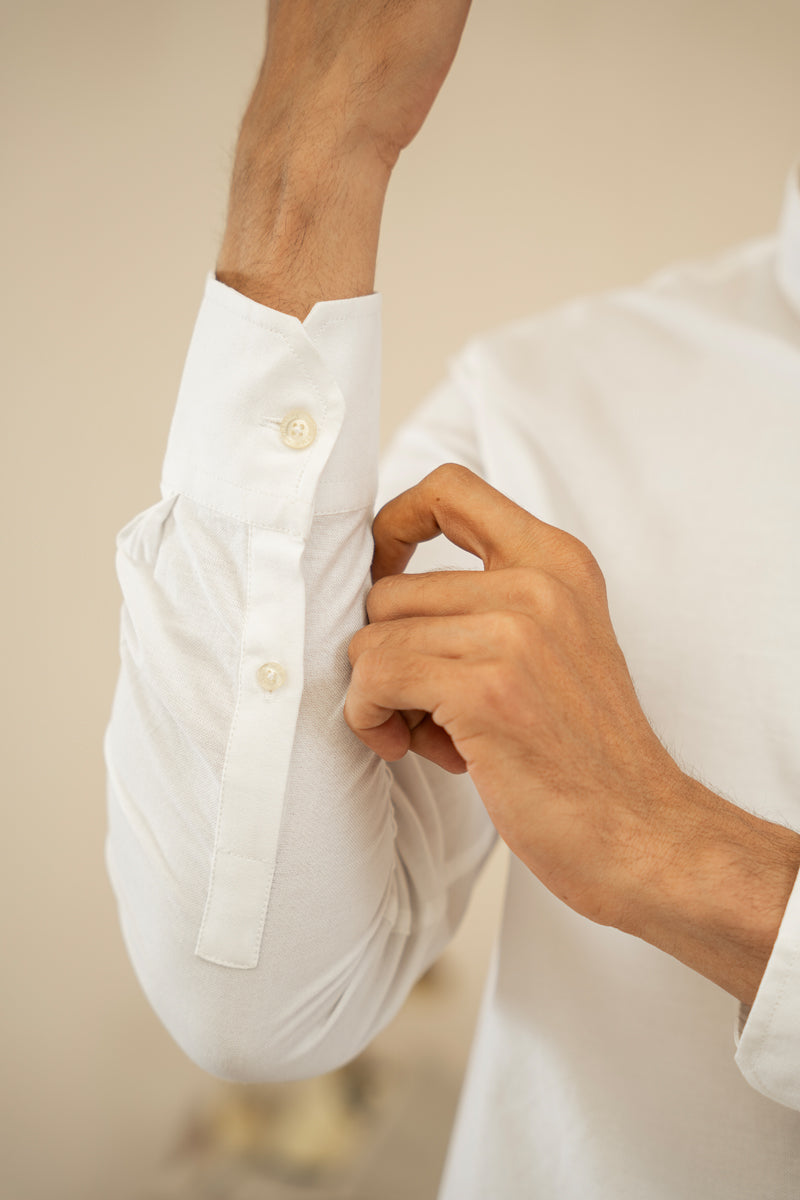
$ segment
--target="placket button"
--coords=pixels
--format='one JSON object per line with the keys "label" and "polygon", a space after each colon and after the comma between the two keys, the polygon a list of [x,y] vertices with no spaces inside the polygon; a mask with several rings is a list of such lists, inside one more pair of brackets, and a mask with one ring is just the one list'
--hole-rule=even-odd
{"label": "placket button", "polygon": [[291,449],[303,449],[312,444],[315,439],[317,430],[315,421],[308,412],[301,410],[292,410],[283,417],[280,427],[280,435],[284,444]]}
{"label": "placket button", "polygon": [[268,662],[261,665],[256,672],[257,681],[262,690],[270,693],[278,689],[283,686],[286,680],[286,674],[284,669],[280,664],[273,662]]}

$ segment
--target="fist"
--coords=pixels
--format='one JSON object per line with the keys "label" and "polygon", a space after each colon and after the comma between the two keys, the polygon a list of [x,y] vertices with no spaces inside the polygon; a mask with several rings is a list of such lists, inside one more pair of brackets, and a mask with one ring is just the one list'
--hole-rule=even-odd
{"label": "fist", "polygon": [[[550,889],[581,913],[601,922],[621,925],[634,878],[647,869],[655,819],[683,776],[645,719],[611,623],[603,575],[591,552],[578,539],[537,519],[463,467],[445,465],[387,504],[374,520],[373,586],[366,601],[369,624],[350,641],[351,678],[344,717],[356,736],[389,762],[412,750],[452,772],[468,772],[501,836]],[[483,560],[484,571],[402,574],[417,543],[440,534]]]}

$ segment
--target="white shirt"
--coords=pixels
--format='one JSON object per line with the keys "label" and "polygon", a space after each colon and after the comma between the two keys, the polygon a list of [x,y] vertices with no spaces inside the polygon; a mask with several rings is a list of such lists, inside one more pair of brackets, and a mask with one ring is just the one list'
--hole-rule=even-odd
{"label": "white shirt", "polygon": [[[445,461],[463,462],[535,514],[581,537],[595,553],[606,575],[612,618],[645,711],[677,761],[721,793],[765,818],[800,828],[800,194],[790,185],[779,238],[747,245],[711,264],[666,272],[642,288],[573,303],[549,315],[515,323],[466,347],[435,394],[399,432],[376,485],[380,304],[378,296],[317,304],[303,324],[209,280],[185,369],[164,464],[161,500],[131,521],[117,537],[122,591],[121,672],[106,740],[109,787],[108,866],[131,959],[154,1008],[186,1053],[215,1075],[246,1080],[285,1079],[327,1071],[359,1052],[400,1007],[412,984],[452,936],[495,835],[468,775],[455,777],[412,755],[390,767],[371,755],[342,721],[349,638],[363,624],[374,507]],[[797,1200],[800,1184],[800,888],[796,888],[758,994],[739,1039],[737,1003],[726,993],[650,945],[577,917],[513,859],[503,920],[443,1185],[444,1200],[643,1200]],[[419,549],[410,569],[480,565],[441,540]]]}

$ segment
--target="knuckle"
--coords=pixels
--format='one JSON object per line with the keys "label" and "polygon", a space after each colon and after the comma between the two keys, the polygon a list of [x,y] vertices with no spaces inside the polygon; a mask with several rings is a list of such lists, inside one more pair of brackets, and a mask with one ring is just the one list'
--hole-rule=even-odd
{"label": "knuckle", "polygon": [[570,555],[563,574],[565,589],[576,601],[580,596],[603,600],[606,595],[605,577],[595,557],[585,545],[575,539],[575,543],[570,549]]}
{"label": "knuckle", "polygon": [[461,464],[450,462],[439,464],[427,477],[427,481],[434,491],[441,489],[448,493],[461,488],[474,480],[475,476],[471,470]]}
{"label": "knuckle", "polygon": [[355,633],[348,644],[348,656],[352,667],[355,666],[357,662],[363,655],[369,645],[370,639],[369,626],[364,626]]}
{"label": "knuckle", "polygon": [[522,614],[537,621],[549,622],[555,619],[564,607],[568,589],[558,576],[536,567],[525,567],[515,571],[509,582],[509,602]]}
{"label": "knuckle", "polygon": [[395,497],[383,504],[379,511],[374,515],[371,528],[374,540],[379,539],[383,534],[383,530],[384,526],[391,526],[393,516],[393,512],[400,497]]}
{"label": "knuckle", "polygon": [[557,619],[564,611],[569,599],[569,590],[566,584],[558,577],[545,573],[539,581],[538,598],[540,610],[548,619]]}
{"label": "knuckle", "polygon": [[552,591],[553,577],[536,566],[530,566],[520,572],[517,584],[518,594],[524,608],[531,612],[540,612],[543,603],[552,598]]}
{"label": "knuckle", "polygon": [[606,588],[605,577],[599,564],[594,556],[587,548],[583,547],[584,553],[577,567],[580,578],[586,588],[605,596]]}
{"label": "knuckle", "polygon": [[428,478],[435,479],[447,479],[457,480],[471,477],[472,473],[468,468],[461,464],[451,461],[439,464],[430,474]]}
{"label": "knuckle", "polygon": [[530,573],[527,583],[529,607],[538,620],[547,624],[553,624],[563,613],[568,601],[568,589],[561,579],[545,571],[536,571]]}
{"label": "knuckle", "polygon": [[537,573],[534,568],[526,567],[507,568],[506,585],[506,601],[512,608],[526,610],[531,607],[535,599],[535,584]]}
{"label": "knuckle", "polygon": [[492,630],[494,637],[500,644],[513,654],[520,652],[527,644],[530,638],[530,620],[524,613],[514,610],[506,610],[491,614]]}
{"label": "knuckle", "polygon": [[391,612],[393,605],[393,600],[397,587],[397,580],[402,579],[403,575],[386,575],[373,584],[367,595],[366,604],[367,615],[370,621],[375,622],[382,619]]}
{"label": "knuckle", "polygon": [[561,549],[565,571],[569,578],[580,584],[596,584],[604,579],[598,563],[588,546],[578,538],[566,533],[562,533],[562,540]]}
{"label": "knuckle", "polygon": [[356,661],[353,671],[353,683],[358,690],[368,693],[373,689],[380,676],[382,657],[380,651],[374,648],[365,648]]}
{"label": "knuckle", "polygon": [[500,661],[490,660],[480,664],[475,690],[481,706],[488,710],[495,712],[502,712],[506,706],[509,689],[509,678],[508,671]]}

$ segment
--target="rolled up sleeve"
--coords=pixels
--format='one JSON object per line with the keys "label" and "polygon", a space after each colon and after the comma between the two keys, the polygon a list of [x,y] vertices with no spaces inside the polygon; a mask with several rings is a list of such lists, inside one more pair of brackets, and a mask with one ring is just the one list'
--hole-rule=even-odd
{"label": "rolled up sleeve", "polygon": [[[219,1076],[245,1079],[288,1078],[329,1069],[355,1054],[394,1015],[414,981],[444,946],[464,911],[472,882],[495,836],[468,778],[448,775],[413,755],[389,768],[347,729],[342,710],[349,678],[348,641],[365,620],[377,478],[380,371],[380,297],[318,303],[304,322],[251,301],[210,277],[186,361],[163,467],[160,501],[130,521],[117,537],[117,569],[123,596],[119,679],[105,740],[109,821],[106,856],[129,954],[144,990],[167,1028],[195,1061]],[[439,434],[427,440],[430,454],[448,457]]]}

